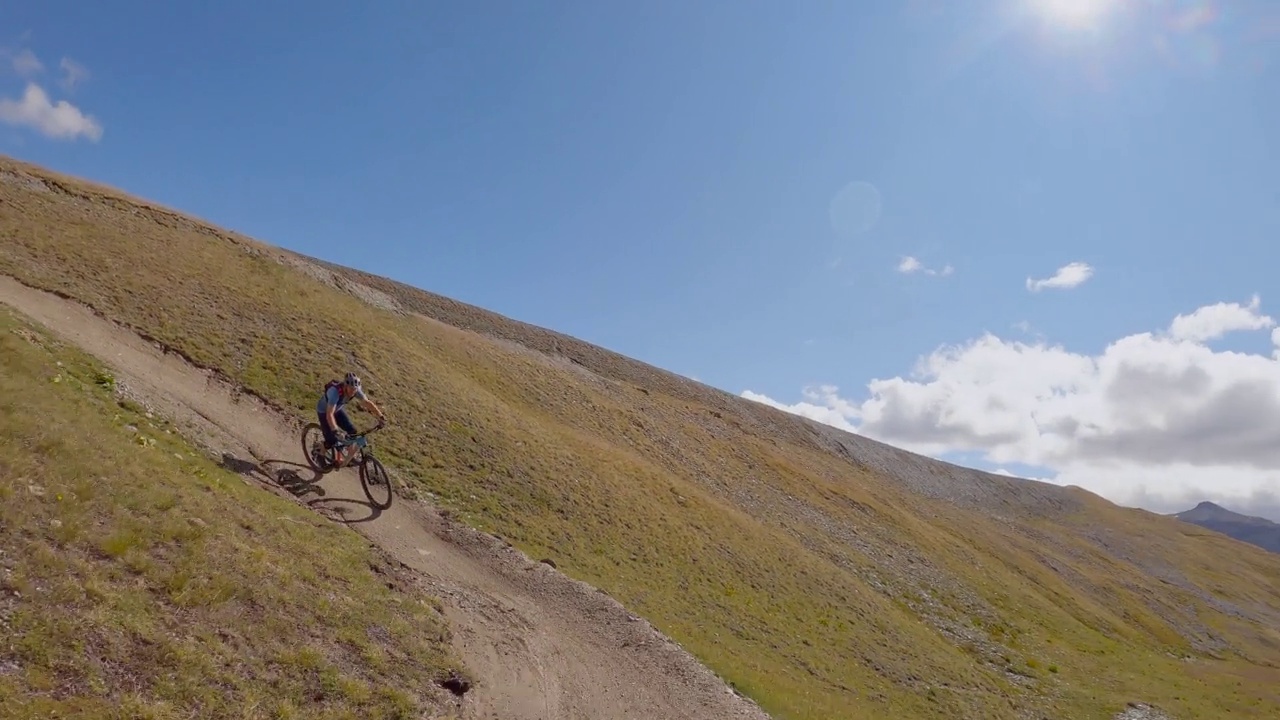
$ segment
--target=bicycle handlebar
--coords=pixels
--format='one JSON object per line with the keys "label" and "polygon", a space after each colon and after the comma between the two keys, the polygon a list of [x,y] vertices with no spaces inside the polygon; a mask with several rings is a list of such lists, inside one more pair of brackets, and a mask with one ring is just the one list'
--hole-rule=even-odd
{"label": "bicycle handlebar", "polygon": [[354,434],[350,434],[346,437],[351,438],[360,437],[364,437],[376,431],[385,427],[385,424],[379,424],[381,425],[376,425],[366,430]]}

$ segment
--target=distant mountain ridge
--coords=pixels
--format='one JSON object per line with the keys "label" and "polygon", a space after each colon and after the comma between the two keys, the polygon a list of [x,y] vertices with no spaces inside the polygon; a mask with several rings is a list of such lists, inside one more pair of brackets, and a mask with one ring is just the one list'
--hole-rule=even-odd
{"label": "distant mountain ridge", "polygon": [[1227,535],[1238,540],[1252,544],[1272,552],[1280,553],[1280,524],[1261,517],[1242,515],[1205,500],[1189,510],[1173,514],[1172,517]]}

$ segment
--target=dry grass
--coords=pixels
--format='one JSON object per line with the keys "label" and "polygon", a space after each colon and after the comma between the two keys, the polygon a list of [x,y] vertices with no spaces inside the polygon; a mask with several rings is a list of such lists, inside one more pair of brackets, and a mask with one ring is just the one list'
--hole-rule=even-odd
{"label": "dry grass", "polygon": [[380,450],[425,495],[536,557],[552,557],[562,570],[602,588],[669,634],[778,718],[883,717],[1110,717],[1131,701],[1149,702],[1179,717],[1267,717],[1274,710],[1280,669],[1280,558],[1182,523],[1114,506],[1084,492],[986,475],[927,460],[749,403],[580,342],[362,273],[321,265],[39,169],[12,163],[0,178],[0,270],[39,287],[72,296],[227,375],[281,406],[307,418],[322,381],[355,365],[393,418]]}
{"label": "dry grass", "polygon": [[454,667],[444,623],[432,599],[406,589],[397,593],[386,586],[393,573],[357,537],[293,503],[256,490],[195,452],[160,421],[115,398],[112,378],[79,353],[60,346],[0,309],[0,530],[0,717],[163,718],[419,718],[425,710],[447,710],[447,693],[431,683]]}

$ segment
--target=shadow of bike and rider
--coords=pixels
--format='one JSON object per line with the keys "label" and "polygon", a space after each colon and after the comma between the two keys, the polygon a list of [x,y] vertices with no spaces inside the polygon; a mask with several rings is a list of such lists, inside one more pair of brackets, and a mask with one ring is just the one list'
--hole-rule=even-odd
{"label": "shadow of bike and rider", "polygon": [[224,452],[220,464],[223,468],[257,481],[270,483],[300,499],[315,496],[305,500],[308,506],[346,524],[356,524],[376,520],[383,511],[368,501],[354,498],[329,496],[325,488],[319,484],[324,476],[306,464],[276,459],[267,459],[259,463]]}

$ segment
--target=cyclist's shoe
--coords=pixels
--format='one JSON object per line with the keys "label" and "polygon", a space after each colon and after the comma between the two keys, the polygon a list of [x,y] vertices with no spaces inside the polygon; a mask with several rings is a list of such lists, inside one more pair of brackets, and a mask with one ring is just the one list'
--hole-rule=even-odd
{"label": "cyclist's shoe", "polygon": [[321,455],[320,462],[321,467],[326,471],[333,469],[335,465],[335,448],[331,446],[329,447],[325,447]]}

